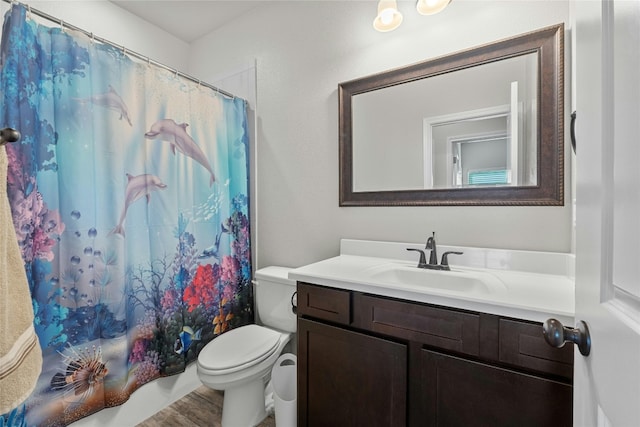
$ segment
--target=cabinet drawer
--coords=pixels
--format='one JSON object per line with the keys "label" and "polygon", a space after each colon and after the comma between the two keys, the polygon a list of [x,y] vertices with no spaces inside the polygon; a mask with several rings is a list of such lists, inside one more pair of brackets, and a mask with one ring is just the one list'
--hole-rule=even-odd
{"label": "cabinet drawer", "polygon": [[354,292],[353,296],[354,302],[354,326],[378,333],[444,349],[472,355],[479,355],[479,334],[480,316],[476,314],[438,308],[431,306],[392,300],[382,299]]}
{"label": "cabinet drawer", "polygon": [[348,325],[351,319],[350,291],[330,288],[298,282],[297,289],[298,315],[311,317],[337,323]]}
{"label": "cabinet drawer", "polygon": [[547,344],[542,334],[542,324],[525,322],[507,319],[500,319],[499,326],[499,361],[543,373],[560,376],[569,379],[573,379],[573,359],[574,355],[573,346],[567,345],[561,348],[555,348]]}

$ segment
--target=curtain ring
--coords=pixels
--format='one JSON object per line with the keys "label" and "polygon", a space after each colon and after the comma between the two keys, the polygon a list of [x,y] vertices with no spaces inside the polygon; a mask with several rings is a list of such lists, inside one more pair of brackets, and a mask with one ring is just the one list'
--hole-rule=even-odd
{"label": "curtain ring", "polygon": [[61,31],[65,32],[64,31],[64,22],[61,18],[60,23],[60,27]]}
{"label": "curtain ring", "polygon": [[[27,17],[30,19],[32,19],[31,9],[31,5],[29,3],[27,6]],[[15,2],[12,0],[12,4]]]}
{"label": "curtain ring", "polygon": [[90,39],[92,44],[94,44],[95,41],[94,34],[92,31],[90,34]]}

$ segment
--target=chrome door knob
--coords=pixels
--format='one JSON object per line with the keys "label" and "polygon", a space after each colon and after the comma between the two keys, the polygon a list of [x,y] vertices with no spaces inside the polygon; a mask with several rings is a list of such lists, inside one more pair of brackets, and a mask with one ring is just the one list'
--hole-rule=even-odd
{"label": "chrome door knob", "polygon": [[584,356],[588,356],[590,352],[591,342],[589,331],[587,325],[584,321],[578,321],[575,328],[564,327],[561,322],[552,318],[547,320],[543,324],[543,335],[548,344],[557,348],[563,347],[566,342],[570,342],[576,344],[580,352]]}

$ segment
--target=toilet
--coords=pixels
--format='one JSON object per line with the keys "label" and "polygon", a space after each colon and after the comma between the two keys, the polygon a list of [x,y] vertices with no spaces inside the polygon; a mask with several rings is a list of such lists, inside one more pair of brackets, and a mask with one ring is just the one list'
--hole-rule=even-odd
{"label": "toilet", "polygon": [[255,271],[255,301],[258,318],[261,324],[252,324],[233,329],[215,338],[202,349],[197,359],[197,371],[200,381],[209,388],[224,391],[222,418],[222,427],[248,427],[257,425],[266,417],[265,402],[265,387],[267,379],[276,361],[296,330],[296,316],[292,308],[296,289],[296,281],[288,279],[289,268],[272,266]]}

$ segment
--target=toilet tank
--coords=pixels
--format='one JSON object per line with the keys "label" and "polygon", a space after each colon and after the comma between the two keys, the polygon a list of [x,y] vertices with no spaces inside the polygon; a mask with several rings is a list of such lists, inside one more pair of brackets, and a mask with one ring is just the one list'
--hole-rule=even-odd
{"label": "toilet tank", "polygon": [[255,272],[255,298],[258,317],[261,324],[281,331],[292,332],[296,332],[296,315],[292,309],[292,297],[296,290],[296,281],[288,279],[288,272],[292,269],[284,267],[271,266],[260,269]]}

